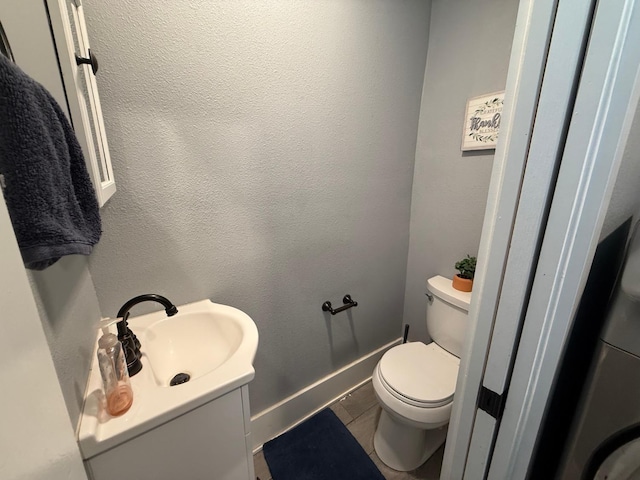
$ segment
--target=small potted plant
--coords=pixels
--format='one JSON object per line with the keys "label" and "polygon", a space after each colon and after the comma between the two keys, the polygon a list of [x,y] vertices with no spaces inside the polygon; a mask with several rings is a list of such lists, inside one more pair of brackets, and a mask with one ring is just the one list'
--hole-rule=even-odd
{"label": "small potted plant", "polygon": [[452,284],[454,288],[460,291],[467,292],[472,291],[473,279],[475,274],[476,262],[476,257],[468,255],[467,256],[455,264],[455,269],[460,272],[454,276]]}

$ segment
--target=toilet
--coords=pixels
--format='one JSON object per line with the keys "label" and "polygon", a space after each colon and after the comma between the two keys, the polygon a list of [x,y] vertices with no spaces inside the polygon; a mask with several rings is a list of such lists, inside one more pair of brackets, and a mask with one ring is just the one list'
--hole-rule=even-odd
{"label": "toilet", "polygon": [[374,390],[382,410],[374,437],[374,448],[381,461],[393,469],[401,471],[413,470],[422,464],[444,443],[451,412],[462,348],[467,327],[467,318],[471,294],[453,289],[451,279],[439,276],[428,279],[427,328],[433,341],[427,345],[421,342],[410,342],[393,347],[385,353],[378,363],[372,376]]}

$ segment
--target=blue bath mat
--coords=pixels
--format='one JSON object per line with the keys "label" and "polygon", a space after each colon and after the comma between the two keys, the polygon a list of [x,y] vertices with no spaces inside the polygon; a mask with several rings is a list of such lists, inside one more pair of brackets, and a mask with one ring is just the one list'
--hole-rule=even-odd
{"label": "blue bath mat", "polygon": [[264,455],[274,480],[385,480],[371,459],[344,425],[330,409],[325,409],[288,432],[264,444]]}

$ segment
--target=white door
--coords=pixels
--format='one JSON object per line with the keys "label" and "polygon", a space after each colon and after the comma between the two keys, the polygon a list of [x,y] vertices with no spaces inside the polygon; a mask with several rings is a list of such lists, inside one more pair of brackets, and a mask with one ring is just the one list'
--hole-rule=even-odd
{"label": "white door", "polygon": [[[530,130],[508,129],[506,141],[496,153],[508,173],[510,163],[521,163],[522,154],[514,155],[512,143],[520,141],[528,145],[520,183],[513,173],[510,185],[503,180],[487,210],[480,255],[485,255],[486,265],[479,265],[482,287],[475,295],[470,316],[475,325],[462,366],[441,479],[510,479],[525,478],[564,343],[591,263],[624,146],[637,101],[636,77],[640,63],[640,22],[636,0],[601,1],[599,6],[588,0],[522,2],[512,56],[515,60],[519,46],[525,51],[521,65],[511,63],[506,97],[511,93],[515,107],[533,93],[520,90],[518,80],[528,67],[526,51],[545,44],[541,31],[550,27],[535,115]],[[516,110],[512,122],[524,121]],[[503,215],[513,207],[515,216]],[[509,188],[518,190],[509,196]]]}

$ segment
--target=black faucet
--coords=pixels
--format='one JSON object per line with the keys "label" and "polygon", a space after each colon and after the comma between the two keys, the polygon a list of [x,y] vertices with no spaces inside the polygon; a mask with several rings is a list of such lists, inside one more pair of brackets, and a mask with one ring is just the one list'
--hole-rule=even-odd
{"label": "black faucet", "polygon": [[142,368],[140,347],[142,346],[134,333],[129,329],[127,321],[129,314],[129,310],[134,306],[142,302],[149,301],[154,301],[164,305],[166,314],[170,317],[178,313],[176,306],[166,298],[160,295],[154,294],[144,294],[135,297],[126,302],[120,309],[117,314],[117,318],[123,318],[117,323],[118,335],[118,339],[122,344],[125,355],[129,376],[135,376]]}

